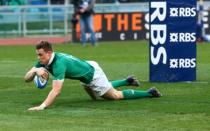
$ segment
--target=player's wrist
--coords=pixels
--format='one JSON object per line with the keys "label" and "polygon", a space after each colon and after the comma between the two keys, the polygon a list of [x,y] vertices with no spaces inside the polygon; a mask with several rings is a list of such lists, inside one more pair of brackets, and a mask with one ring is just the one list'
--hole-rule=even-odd
{"label": "player's wrist", "polygon": [[40,110],[44,110],[46,108],[46,104],[44,103],[42,103],[39,107]]}

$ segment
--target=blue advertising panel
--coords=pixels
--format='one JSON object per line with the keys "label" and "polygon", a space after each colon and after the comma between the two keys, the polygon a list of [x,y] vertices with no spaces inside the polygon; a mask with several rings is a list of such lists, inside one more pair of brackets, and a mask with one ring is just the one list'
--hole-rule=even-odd
{"label": "blue advertising panel", "polygon": [[150,0],[150,40],[149,38],[150,45],[150,50],[149,48],[150,56],[150,82],[169,82],[188,81],[192,81],[196,80],[196,0]]}

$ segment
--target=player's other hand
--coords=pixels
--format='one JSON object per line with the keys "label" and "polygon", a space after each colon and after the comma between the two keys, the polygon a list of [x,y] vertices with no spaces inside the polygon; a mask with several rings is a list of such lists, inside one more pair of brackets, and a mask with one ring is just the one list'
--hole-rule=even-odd
{"label": "player's other hand", "polygon": [[27,110],[30,111],[36,111],[45,110],[39,107],[41,106],[34,106],[36,107],[32,107]]}

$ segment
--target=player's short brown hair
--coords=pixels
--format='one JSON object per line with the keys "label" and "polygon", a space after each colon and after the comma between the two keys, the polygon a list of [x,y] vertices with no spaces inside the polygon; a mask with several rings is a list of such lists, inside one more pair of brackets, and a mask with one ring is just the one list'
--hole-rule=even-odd
{"label": "player's short brown hair", "polygon": [[36,46],[36,48],[37,50],[42,49],[46,52],[49,51],[53,51],[51,43],[50,43],[47,41],[40,41]]}

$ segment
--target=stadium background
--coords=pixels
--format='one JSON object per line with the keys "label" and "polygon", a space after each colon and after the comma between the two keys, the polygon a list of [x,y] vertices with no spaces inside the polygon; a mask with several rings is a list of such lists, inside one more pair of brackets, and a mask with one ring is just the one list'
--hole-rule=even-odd
{"label": "stadium background", "polygon": [[[76,29],[73,28],[71,22],[73,12],[73,6],[70,0],[63,1],[29,0],[31,1],[21,0],[12,0],[5,2],[2,0],[2,4],[10,5],[12,6],[2,6],[0,9],[0,38],[24,38],[22,39],[9,39],[7,42],[7,39],[0,39],[0,44],[7,43],[21,44],[22,40],[26,44],[34,43],[42,36],[46,36],[42,39],[50,39],[53,35],[55,43],[78,42],[80,37],[79,24],[77,24]],[[125,2],[111,3],[108,0],[106,4],[98,0],[95,9],[95,22],[94,26],[98,40],[99,41],[105,41],[128,40],[143,40],[148,39],[148,32],[149,26],[148,21],[148,2],[143,1],[139,2],[134,0],[126,3]],[[210,36],[210,8],[210,1],[205,1],[202,21],[202,25],[198,27],[201,31],[203,36],[206,35]],[[27,6],[17,6],[17,4],[23,4]],[[116,38],[111,36],[116,35]],[[45,6],[50,5],[52,6]]]}

